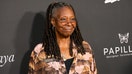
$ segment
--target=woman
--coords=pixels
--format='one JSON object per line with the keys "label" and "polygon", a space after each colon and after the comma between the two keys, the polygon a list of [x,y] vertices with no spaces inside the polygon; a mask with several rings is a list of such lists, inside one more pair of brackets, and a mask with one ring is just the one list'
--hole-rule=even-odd
{"label": "woman", "polygon": [[94,58],[92,52],[91,48],[87,42],[83,41],[83,39],[80,32],[75,14],[73,7],[69,4],[62,2],[59,2],[55,3],[51,3],[48,8],[47,11],[46,15],[47,17],[47,22],[46,31],[44,35],[43,42],[43,43],[38,44],[34,49],[31,54],[31,58],[29,64],[29,74],[97,74],[97,71]]}

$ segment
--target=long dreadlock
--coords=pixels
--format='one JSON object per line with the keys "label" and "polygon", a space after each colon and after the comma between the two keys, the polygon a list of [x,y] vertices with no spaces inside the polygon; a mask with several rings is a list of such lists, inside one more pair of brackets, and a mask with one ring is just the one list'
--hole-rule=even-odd
{"label": "long dreadlock", "polygon": [[[59,59],[61,58],[60,49],[58,44],[56,38],[55,32],[51,23],[51,19],[54,14],[54,9],[60,8],[65,6],[70,7],[73,11],[73,12],[75,16],[75,12],[73,8],[70,4],[62,2],[54,2],[56,3],[51,3],[47,9],[46,16],[46,20],[47,18],[46,23],[47,21],[46,28],[46,29],[43,40],[44,51],[45,51],[47,56],[49,56]],[[74,30],[74,31],[70,37],[70,41],[71,39],[70,44],[70,48],[69,46],[70,51],[69,52],[72,57],[73,54],[72,50],[73,48],[73,43],[74,43],[76,47],[78,52],[82,54],[85,54],[85,51],[82,44],[83,39],[80,32],[78,25],[78,22],[77,25],[75,29]],[[77,20],[76,21],[77,23]]]}

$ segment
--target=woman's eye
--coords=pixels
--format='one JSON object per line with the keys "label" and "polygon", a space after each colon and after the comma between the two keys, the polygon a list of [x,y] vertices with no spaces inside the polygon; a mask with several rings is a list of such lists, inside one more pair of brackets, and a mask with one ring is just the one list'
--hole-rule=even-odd
{"label": "woman's eye", "polygon": [[59,20],[64,21],[66,20],[66,18],[62,18]]}
{"label": "woman's eye", "polygon": [[75,21],[75,18],[70,19],[74,21]]}
{"label": "woman's eye", "polygon": [[71,21],[76,21],[76,19],[74,18],[72,18]]}

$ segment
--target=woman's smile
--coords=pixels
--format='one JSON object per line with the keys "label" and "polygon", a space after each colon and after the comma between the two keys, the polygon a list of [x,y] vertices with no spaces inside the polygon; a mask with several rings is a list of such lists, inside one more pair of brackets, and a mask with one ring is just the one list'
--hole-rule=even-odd
{"label": "woman's smile", "polygon": [[65,31],[72,31],[73,29],[73,27],[66,26],[62,28],[64,32]]}

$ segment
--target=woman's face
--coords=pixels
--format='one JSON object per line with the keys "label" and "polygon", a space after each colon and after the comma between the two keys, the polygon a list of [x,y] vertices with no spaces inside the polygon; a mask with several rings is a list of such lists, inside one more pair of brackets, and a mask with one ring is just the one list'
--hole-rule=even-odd
{"label": "woman's face", "polygon": [[69,37],[73,32],[76,27],[76,21],[74,13],[72,9],[68,7],[64,6],[66,7],[63,7],[56,9],[56,12],[55,10],[54,15],[55,13],[54,18],[51,19],[51,22],[52,24],[55,28],[56,35],[58,36],[58,35],[62,37]]}

